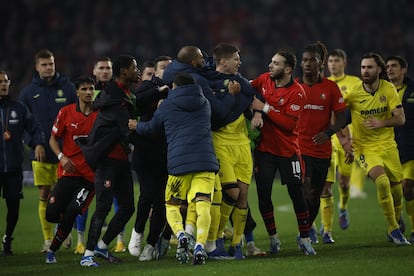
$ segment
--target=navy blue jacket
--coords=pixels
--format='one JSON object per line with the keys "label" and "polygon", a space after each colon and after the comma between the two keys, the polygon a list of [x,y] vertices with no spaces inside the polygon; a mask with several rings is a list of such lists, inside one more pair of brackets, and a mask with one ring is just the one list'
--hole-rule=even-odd
{"label": "navy blue jacket", "polygon": [[[238,73],[235,75],[224,74],[216,71],[207,71],[207,70],[202,73],[208,80],[211,88],[215,93],[216,97],[220,99],[224,97],[229,94],[228,87],[229,81],[236,81],[240,83],[241,89],[240,93],[233,95],[235,101],[234,105],[228,107],[226,116],[223,120],[219,121],[212,121],[212,129],[217,130],[222,127],[236,120],[241,114],[245,114],[247,119],[252,119],[252,114],[249,108],[255,94],[258,94],[254,88],[251,85],[248,80]],[[262,96],[257,96],[260,98]]]}
{"label": "navy blue jacket", "polygon": [[[23,103],[9,99],[11,97],[0,99],[0,118],[1,122],[0,129],[1,138],[0,151],[1,154],[0,159],[0,172],[4,172],[21,171],[24,158],[24,148],[22,143],[24,131],[28,132],[32,136],[30,147],[34,148],[37,145],[45,145],[45,136],[37,122]],[[3,135],[6,130],[6,125],[8,130],[11,134],[11,139],[6,141]]]}
{"label": "navy blue jacket", "polygon": [[156,111],[151,121],[145,122],[139,122],[136,130],[139,135],[148,135],[155,132],[164,130],[167,141],[167,157],[168,173],[172,175],[182,175],[197,172],[218,172],[219,167],[212,141],[211,124],[210,120],[211,114],[209,101],[203,95],[200,85],[185,85],[169,91],[167,97]]}
{"label": "navy blue jacket", "polygon": [[166,68],[163,75],[163,81],[167,84],[172,84],[174,78],[177,73],[187,73],[193,76],[197,84],[201,86],[203,94],[207,98],[210,103],[212,114],[211,121],[213,126],[216,130],[216,125],[220,124],[225,121],[228,116],[229,110],[232,110],[237,104],[236,98],[232,94],[228,93],[223,94],[218,97],[215,92],[215,91],[210,88],[210,84],[208,80],[202,75],[203,69],[194,67],[188,64],[182,63],[174,59]]}
{"label": "navy blue jacket", "polygon": [[400,157],[401,162],[404,163],[410,160],[414,160],[414,81],[408,78],[404,78],[404,82],[407,86],[402,101],[406,119],[405,125],[399,127],[395,127],[395,139],[397,143],[399,151]]}
{"label": "navy blue jacket", "polygon": [[[67,77],[62,76],[56,73],[51,82],[47,84],[46,80],[40,78],[38,73],[36,72],[31,83],[24,88],[21,92],[20,99],[29,109],[40,125],[40,126],[46,137],[46,141],[49,141],[52,128],[54,121],[59,111],[62,107],[76,102],[77,100],[76,91],[74,86]],[[45,162],[50,163],[57,163],[58,161],[56,156],[50,148],[49,143],[46,143],[45,148],[46,155]],[[25,135],[25,141],[31,137],[29,136]],[[29,140],[28,143],[32,143]]]}

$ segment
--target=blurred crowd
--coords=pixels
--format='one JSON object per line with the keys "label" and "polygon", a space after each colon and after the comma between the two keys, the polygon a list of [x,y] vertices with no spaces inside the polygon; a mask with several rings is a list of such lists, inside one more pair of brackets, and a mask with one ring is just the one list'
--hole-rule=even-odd
{"label": "blurred crowd", "polygon": [[348,54],[348,73],[359,74],[359,58],[364,52],[375,51],[384,56],[395,54],[402,55],[411,63],[413,59],[414,37],[414,26],[411,22],[411,14],[414,9],[414,2],[407,0],[387,0],[341,1],[319,0],[290,1],[272,0],[239,1],[233,0],[224,1],[216,0],[135,1],[131,0],[113,1],[109,0],[89,1],[15,0],[2,3],[0,14],[0,21],[3,29],[0,35],[0,67],[8,71],[13,79],[12,91],[16,96],[22,87],[31,81],[34,70],[34,53],[42,48],[48,48],[55,54],[57,70],[71,77],[91,73],[93,61],[97,56],[106,55],[112,57],[122,53],[134,55],[141,64],[146,60],[151,60],[160,55],[175,56],[180,47],[189,44],[195,45],[209,53],[217,43],[224,41],[236,44],[241,50],[243,64],[241,73],[251,79],[267,69],[267,62],[277,48],[288,47],[299,53],[306,44],[319,40],[323,41],[328,48],[343,48]]}

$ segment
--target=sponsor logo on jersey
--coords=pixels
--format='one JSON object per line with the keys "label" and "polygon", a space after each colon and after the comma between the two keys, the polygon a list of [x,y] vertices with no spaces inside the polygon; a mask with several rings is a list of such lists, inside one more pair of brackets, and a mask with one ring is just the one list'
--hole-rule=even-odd
{"label": "sponsor logo on jersey", "polygon": [[360,114],[364,116],[368,115],[372,115],[384,113],[388,112],[388,108],[387,106],[383,106],[385,107],[381,107],[367,110],[361,110]]}
{"label": "sponsor logo on jersey", "polygon": [[324,106],[322,105],[306,104],[304,107],[305,110],[318,110],[322,111],[324,110]]}

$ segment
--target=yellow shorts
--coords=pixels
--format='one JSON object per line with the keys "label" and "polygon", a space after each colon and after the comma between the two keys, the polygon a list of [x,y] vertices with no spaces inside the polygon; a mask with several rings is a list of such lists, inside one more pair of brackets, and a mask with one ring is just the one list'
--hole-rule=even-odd
{"label": "yellow shorts", "polygon": [[246,184],[250,184],[252,176],[253,170],[253,162],[251,150],[249,143],[244,145],[231,145],[215,146],[215,152],[220,164],[220,170],[219,174],[221,183],[236,183],[238,180]]}
{"label": "yellow shorts", "polygon": [[377,166],[383,167],[387,175],[391,182],[398,182],[402,181],[403,177],[402,168],[399,157],[398,149],[395,147],[391,147],[386,149],[365,149],[361,152],[356,153],[355,157],[359,163],[360,166],[363,170],[367,176],[371,169]]}
{"label": "yellow shorts", "polygon": [[214,172],[199,172],[179,176],[169,175],[168,178],[165,194],[165,200],[168,201],[172,198],[183,200],[190,202],[194,200],[198,194],[208,195],[212,195],[213,193],[215,182],[215,178],[216,176]]}
{"label": "yellow shorts", "polygon": [[403,164],[402,163],[403,174],[403,178],[406,179],[414,180],[414,160],[409,160],[411,161],[408,161]]}
{"label": "yellow shorts", "polygon": [[57,170],[58,164],[40,162],[38,161],[32,161],[32,167],[34,179],[34,185],[37,186],[49,186],[53,185],[57,183],[58,176],[57,175]]}
{"label": "yellow shorts", "polygon": [[217,191],[221,191],[222,189],[220,178],[218,173],[217,175],[216,173],[215,177],[214,190]]}

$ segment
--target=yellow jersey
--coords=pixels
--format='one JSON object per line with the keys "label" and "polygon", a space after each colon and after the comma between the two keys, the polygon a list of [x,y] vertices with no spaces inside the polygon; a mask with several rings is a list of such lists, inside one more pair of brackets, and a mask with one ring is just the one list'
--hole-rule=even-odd
{"label": "yellow jersey", "polygon": [[213,137],[213,143],[216,147],[216,145],[241,145],[250,144],[250,140],[248,136],[248,132],[246,124],[246,120],[244,114],[240,114],[239,118],[223,127],[216,131],[212,131]]}
{"label": "yellow jersey", "polygon": [[[355,87],[362,82],[360,78],[356,76],[350,75],[343,75],[345,76],[337,77],[333,76],[329,76],[328,79],[333,81],[336,83],[340,90],[342,95],[344,96],[350,92]],[[339,140],[336,135],[333,135],[331,140],[333,144],[333,147],[338,150],[343,150],[340,144]],[[348,125],[350,133],[352,134],[352,124]]]}
{"label": "yellow jersey", "polygon": [[364,125],[364,121],[370,117],[374,117],[380,120],[385,120],[392,117],[392,110],[402,105],[401,101],[394,86],[390,82],[380,79],[377,91],[373,94],[366,91],[362,82],[359,84],[351,91],[344,96],[346,102],[351,111],[353,132],[353,144],[356,151],[363,149],[361,148],[371,147],[375,151],[387,148],[397,145],[394,139],[394,127],[386,127],[375,129],[367,129]]}

